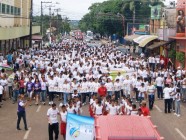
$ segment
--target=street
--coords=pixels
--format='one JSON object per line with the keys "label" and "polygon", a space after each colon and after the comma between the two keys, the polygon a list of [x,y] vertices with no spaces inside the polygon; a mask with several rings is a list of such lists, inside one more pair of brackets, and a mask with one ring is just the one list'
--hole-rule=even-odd
{"label": "street", "polygon": [[[12,140],[10,139],[19,140],[25,139],[28,140],[47,140],[48,138],[48,125],[46,113],[48,108],[50,108],[50,106],[46,105],[41,105],[37,106],[35,105],[27,107],[26,111],[27,115],[27,121],[29,129],[28,131],[25,131],[23,126],[23,122],[21,122],[21,131],[17,131],[16,128],[16,120],[17,116],[16,114],[17,108],[17,104],[13,104],[10,100],[5,101],[7,102],[3,102],[3,106],[0,110],[0,120],[1,124],[0,131],[0,139],[5,140]],[[182,114],[180,118],[176,117],[173,113],[169,114],[165,114],[163,111],[163,101],[161,100],[156,100],[154,108],[151,112],[151,119],[153,123],[153,124],[157,126],[157,129],[161,136],[165,138],[165,140],[185,140],[186,138],[186,126],[185,128],[186,120],[186,115],[185,117],[186,111],[186,107],[182,105],[181,108]],[[89,115],[88,109],[88,105],[84,105],[86,106],[83,106],[83,115]],[[57,101],[57,105],[59,105],[60,101]],[[59,139],[63,139],[60,134]],[[121,123],[125,124],[124,122]]]}

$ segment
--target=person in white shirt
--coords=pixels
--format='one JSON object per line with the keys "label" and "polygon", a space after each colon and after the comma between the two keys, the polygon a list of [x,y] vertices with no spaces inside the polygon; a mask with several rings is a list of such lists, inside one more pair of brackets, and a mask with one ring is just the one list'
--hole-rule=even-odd
{"label": "person in white shirt", "polygon": [[59,139],[58,138],[59,132],[59,128],[58,117],[56,116],[60,115],[58,108],[56,108],[56,104],[54,103],[53,103],[51,108],[49,108],[47,112],[48,122],[48,128],[49,136],[49,140],[53,140],[53,131],[55,134],[55,140]]}
{"label": "person in white shirt", "polygon": [[141,83],[141,87],[139,89],[139,93],[138,97],[140,104],[142,100],[143,101],[145,97],[146,93],[146,88],[144,83]]}
{"label": "person in white shirt", "polygon": [[108,111],[109,115],[117,115],[117,106],[115,106],[115,101],[113,100],[111,100],[111,104],[109,105],[108,106]]}
{"label": "person in white shirt", "polygon": [[61,119],[61,125],[60,123],[61,132],[60,130],[62,137],[63,135],[63,139],[65,140],[66,136],[66,126],[67,112],[66,107],[67,106],[63,105],[62,104],[60,113]]}
{"label": "person in white shirt", "polygon": [[158,76],[155,81],[156,83],[157,89],[158,99],[162,98],[161,99],[164,97],[163,96],[163,84],[164,80],[160,75],[159,73]]}
{"label": "person in white shirt", "polygon": [[108,79],[107,77],[107,83],[104,85],[106,86],[108,95],[112,96],[114,89],[114,85],[109,77]]}
{"label": "person in white shirt", "polygon": [[54,89],[57,83],[56,82],[53,77],[53,75],[51,75],[49,80],[48,81],[49,95],[49,105],[53,104],[54,94],[54,92],[55,94]]}
{"label": "person in white shirt", "polygon": [[115,83],[114,81],[114,89],[115,93],[114,91],[115,95],[115,99],[118,100],[120,96],[121,86],[120,80],[119,79],[116,79]]}
{"label": "person in white shirt", "polygon": [[181,99],[180,89],[177,89],[176,93],[175,102],[175,116],[176,114],[179,118],[181,113],[180,107],[180,103]]}
{"label": "person in white shirt", "polygon": [[40,99],[44,106],[45,104],[46,98],[47,86],[47,82],[44,76],[42,75],[40,83],[41,83],[41,90],[40,95]]}
{"label": "person in white shirt", "polygon": [[99,115],[98,116],[103,114],[103,106],[100,99],[99,101],[98,99],[98,102],[96,106],[95,104],[94,113],[95,115]]}
{"label": "person in white shirt", "polygon": [[163,90],[164,95],[165,109],[165,113],[168,113],[166,112],[171,113],[171,109],[170,111],[171,107],[171,96],[172,90],[170,89],[168,84],[165,84],[165,88]]}
{"label": "person in white shirt", "polygon": [[3,87],[0,82],[0,107],[1,109],[2,101],[2,97],[4,88]]}
{"label": "person in white shirt", "polygon": [[156,89],[152,82],[150,84],[150,81],[147,87],[147,91],[149,104],[149,109],[152,110],[153,108],[153,106],[155,98],[155,93]]}

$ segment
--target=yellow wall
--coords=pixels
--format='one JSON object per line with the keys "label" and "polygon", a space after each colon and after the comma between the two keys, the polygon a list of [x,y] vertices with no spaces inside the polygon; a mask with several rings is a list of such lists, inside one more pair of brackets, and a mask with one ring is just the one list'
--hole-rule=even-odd
{"label": "yellow wall", "polygon": [[[0,26],[3,27],[13,27],[28,26],[30,22],[29,18],[30,12],[30,10],[31,0],[1,0],[0,2],[8,5],[16,7],[21,8],[21,14],[19,19],[18,17],[20,16],[16,15],[17,18],[13,18],[14,16],[15,15],[5,14],[0,13],[1,16],[0,17]],[[2,18],[3,15],[4,18]]]}

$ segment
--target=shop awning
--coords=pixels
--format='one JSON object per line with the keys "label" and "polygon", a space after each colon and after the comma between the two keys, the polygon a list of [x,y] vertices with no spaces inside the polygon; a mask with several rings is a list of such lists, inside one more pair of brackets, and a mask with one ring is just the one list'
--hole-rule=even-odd
{"label": "shop awning", "polygon": [[134,34],[134,35],[125,36],[124,38],[127,42],[128,41],[132,42],[133,40],[134,39],[139,37],[140,36],[142,35],[138,35]]}
{"label": "shop awning", "polygon": [[37,41],[41,41],[42,40],[42,36],[40,35],[32,35],[32,40]]}
{"label": "shop awning", "polygon": [[182,40],[186,40],[186,37],[168,37],[171,39]]}
{"label": "shop awning", "polygon": [[159,47],[168,43],[169,42],[155,42],[155,43],[147,47],[147,49],[153,50],[154,49]]}
{"label": "shop awning", "polygon": [[134,42],[138,44],[139,44],[140,47],[143,47],[153,40],[157,39],[158,37],[159,36],[151,35],[145,35],[141,36],[137,38],[133,39]]}

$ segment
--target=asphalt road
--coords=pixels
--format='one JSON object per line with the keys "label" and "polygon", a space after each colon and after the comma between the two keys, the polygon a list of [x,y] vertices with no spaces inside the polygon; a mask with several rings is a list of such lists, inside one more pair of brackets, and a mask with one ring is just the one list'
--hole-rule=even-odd
{"label": "asphalt road", "polygon": [[[46,117],[47,109],[51,107],[47,105],[32,106],[28,106],[26,110],[27,114],[27,121],[29,129],[29,131],[26,131],[22,128],[24,128],[23,122],[21,122],[21,126],[22,130],[17,132],[16,127],[16,123],[17,117],[16,113],[17,109],[17,104],[12,104],[11,100],[6,100],[8,101],[3,102],[3,106],[0,110],[0,140],[13,140],[11,139],[18,140],[47,140],[48,138],[48,128],[47,115]],[[180,118],[179,116],[179,118],[172,113],[170,114],[165,114],[163,111],[163,100],[158,100],[155,102],[155,106],[154,108],[151,112],[151,119],[153,123],[153,124],[157,126],[157,129],[161,136],[165,138],[167,140],[186,140],[186,108],[185,106],[181,105],[181,109],[182,113]],[[86,106],[83,106],[83,115],[89,116],[88,108],[88,105],[84,105]],[[59,140],[64,140],[63,139],[60,135]],[[60,101],[56,101],[59,106]]]}
{"label": "asphalt road", "polygon": [[[27,121],[29,129],[29,131],[26,131],[22,128],[24,128],[23,122],[21,120],[21,126],[22,130],[17,132],[16,128],[17,114],[17,104],[12,104],[11,100],[8,100],[4,102],[2,108],[0,108],[0,140],[48,140],[48,123],[46,114],[49,107],[51,106],[46,105],[32,106],[28,106],[26,110],[27,114]],[[156,99],[154,108],[151,112],[151,119],[153,123],[153,124],[157,126],[157,129],[161,136],[165,138],[165,140],[186,140],[186,103],[182,103],[181,106],[181,117],[178,118],[178,117],[174,115],[174,113],[169,114],[165,114],[164,111],[164,107],[163,100],[157,100]],[[84,105],[86,106],[83,106],[83,115],[89,116],[88,108],[88,105]],[[62,136],[60,134],[59,136],[59,140],[63,140]],[[56,102],[59,106],[60,101],[56,101]],[[101,44],[98,42],[96,42],[96,44]]]}

